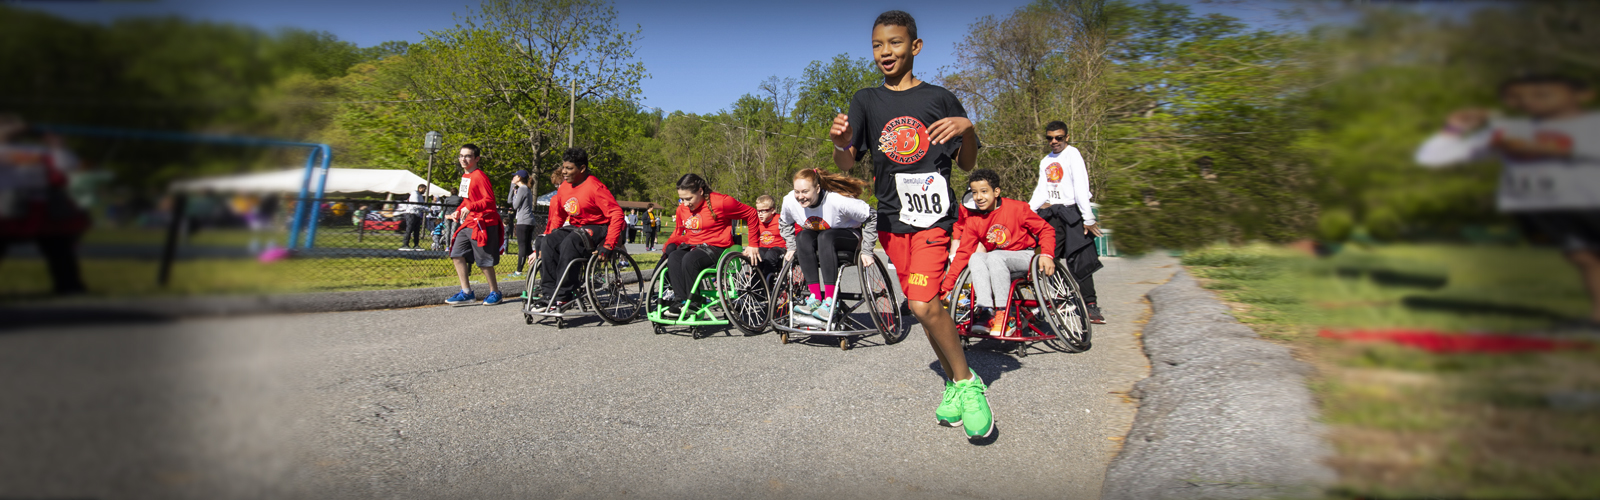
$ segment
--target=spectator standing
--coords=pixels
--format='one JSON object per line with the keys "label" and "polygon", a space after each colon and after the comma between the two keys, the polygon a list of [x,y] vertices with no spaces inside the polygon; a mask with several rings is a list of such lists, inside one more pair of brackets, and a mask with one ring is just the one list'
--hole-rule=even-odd
{"label": "spectator standing", "polygon": [[646,216],[642,223],[644,232],[646,251],[654,251],[656,244],[656,237],[657,231],[660,226],[660,220],[653,209],[646,211]]}
{"label": "spectator standing", "polygon": [[420,236],[423,224],[424,215],[427,209],[425,204],[427,188],[427,184],[419,184],[413,193],[408,196],[408,202],[400,204],[399,209],[404,223],[401,251],[409,251],[420,250]]}
{"label": "spectator standing", "polygon": [[515,216],[513,233],[518,243],[518,249],[515,272],[510,275],[515,278],[523,277],[523,270],[528,257],[535,249],[533,239],[535,234],[534,195],[528,183],[530,173],[525,169],[520,169],[513,176],[510,191],[509,203]]}
{"label": "spectator standing", "polygon": [[1091,196],[1086,164],[1081,154],[1075,147],[1068,145],[1069,136],[1066,124],[1060,121],[1052,121],[1045,126],[1045,138],[1049,144],[1050,151],[1039,163],[1038,182],[1029,201],[1029,206],[1049,223],[1056,232],[1054,255],[1063,260],[1079,285],[1087,307],[1091,323],[1104,325],[1105,321],[1097,302],[1093,273],[1102,268],[1093,240],[1102,234],[1090,204]]}
{"label": "spectator standing", "polygon": [[638,217],[635,211],[628,211],[625,217],[625,221],[627,230],[627,243],[631,244],[635,242],[635,234],[637,229]]}

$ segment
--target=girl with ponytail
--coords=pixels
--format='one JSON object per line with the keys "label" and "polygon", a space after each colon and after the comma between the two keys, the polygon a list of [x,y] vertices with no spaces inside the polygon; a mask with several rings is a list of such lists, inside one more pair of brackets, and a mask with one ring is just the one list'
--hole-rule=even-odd
{"label": "girl with ponytail", "polygon": [[[835,309],[835,291],[839,268],[838,251],[856,251],[863,266],[873,265],[873,249],[877,242],[876,223],[876,210],[859,198],[864,189],[865,181],[842,174],[805,168],[793,176],[793,191],[783,198],[780,227],[787,245],[785,260],[798,258],[797,266],[803,271],[810,295],[804,303],[793,308],[797,318],[810,317],[824,323],[829,321]],[[795,224],[803,228],[796,234]]]}
{"label": "girl with ponytail", "polygon": [[[702,271],[713,266],[725,250],[732,246],[733,222],[743,219],[749,228],[760,228],[757,211],[729,196],[713,191],[706,180],[697,174],[690,173],[682,176],[676,184],[679,202],[675,217],[676,226],[663,249],[663,263],[668,266],[668,277],[673,297],[665,302],[667,306],[664,316],[674,318],[694,310],[696,304],[684,305],[684,300],[695,300],[689,294],[693,284],[692,280]],[[759,254],[756,246],[745,246],[743,253],[750,262],[758,262]]]}

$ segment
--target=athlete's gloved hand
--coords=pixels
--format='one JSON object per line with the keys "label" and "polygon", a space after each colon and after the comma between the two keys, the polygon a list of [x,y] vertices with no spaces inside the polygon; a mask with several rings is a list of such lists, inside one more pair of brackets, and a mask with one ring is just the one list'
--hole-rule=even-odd
{"label": "athlete's gloved hand", "polygon": [[614,249],[610,247],[602,246],[594,252],[594,256],[603,261],[609,259]]}

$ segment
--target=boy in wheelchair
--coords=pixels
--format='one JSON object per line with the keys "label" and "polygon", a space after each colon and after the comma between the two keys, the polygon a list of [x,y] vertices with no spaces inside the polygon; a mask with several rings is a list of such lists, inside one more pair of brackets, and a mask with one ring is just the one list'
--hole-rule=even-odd
{"label": "boy in wheelchair", "polygon": [[[963,269],[970,266],[973,291],[978,307],[976,313],[988,318],[987,331],[999,335],[1008,334],[1013,327],[1006,315],[1005,308],[1009,299],[1012,272],[1027,271],[1035,249],[1046,258],[1040,260],[1041,270],[1047,275],[1053,275],[1055,268],[1053,254],[1056,232],[1047,222],[1032,211],[1026,202],[1001,197],[1001,183],[997,173],[989,169],[977,169],[969,175],[969,187],[974,207],[961,206],[953,237],[959,241],[949,272],[945,274],[941,295],[948,295]],[[975,317],[973,329],[976,333],[983,331],[984,317]]]}
{"label": "boy in wheelchair", "polygon": [[784,259],[786,244],[780,227],[780,218],[777,213],[775,198],[764,194],[757,197],[754,204],[761,226],[749,228],[751,244],[758,249],[760,260],[757,265],[760,275],[770,283],[776,283],[774,275],[780,271]]}
{"label": "boy in wheelchair", "polygon": [[[857,251],[862,267],[873,265],[873,249],[876,244],[876,211],[859,197],[866,183],[851,176],[805,168],[795,174],[793,181],[793,191],[784,198],[778,225],[788,248],[783,260],[798,259],[797,266],[802,270],[809,293],[804,303],[794,306],[792,310],[797,318],[811,317],[821,322],[829,321],[835,309],[835,292],[840,264],[838,260],[839,252]],[[804,227],[797,235],[795,229],[797,223]]]}
{"label": "boy in wheelchair", "polygon": [[528,299],[534,304],[555,297],[546,312],[557,313],[572,305],[581,280],[576,274],[561,282],[561,275],[574,260],[594,256],[602,257],[617,248],[625,224],[622,211],[615,198],[604,183],[590,173],[588,169],[589,157],[581,148],[569,148],[564,153],[562,165],[557,171],[563,181],[553,197],[545,231],[538,240],[534,257],[541,265],[541,282],[536,295]]}

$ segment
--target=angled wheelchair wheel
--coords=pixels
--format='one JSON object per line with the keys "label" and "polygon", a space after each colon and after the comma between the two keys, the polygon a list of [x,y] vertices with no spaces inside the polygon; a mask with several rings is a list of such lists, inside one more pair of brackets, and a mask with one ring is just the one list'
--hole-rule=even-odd
{"label": "angled wheelchair wheel", "polygon": [[769,305],[771,298],[771,291],[755,264],[748,261],[742,254],[735,252],[726,252],[720,257],[717,267],[717,292],[722,305],[724,316],[747,336],[757,335],[765,331],[771,323],[771,309]]}
{"label": "angled wheelchair wheel", "polygon": [[1047,257],[1035,256],[1031,272],[1044,314],[1056,338],[1045,342],[1054,349],[1064,352],[1077,353],[1089,350],[1092,346],[1092,326],[1088,317],[1086,304],[1077,283],[1066,266],[1057,261],[1055,274],[1047,276],[1041,271],[1039,260]]}
{"label": "angled wheelchair wheel", "polygon": [[874,264],[871,268],[859,266],[863,291],[863,298],[867,300],[875,325],[881,333],[884,343],[892,345],[906,339],[910,330],[904,327],[900,310],[900,297],[895,293],[890,276],[882,258],[874,255]]}
{"label": "angled wheelchair wheel", "polygon": [[[769,302],[769,317],[772,324],[777,325],[792,326],[790,317],[792,313],[792,306],[796,298],[804,297],[806,293],[803,274],[793,261],[785,262],[772,285],[772,298]],[[780,341],[788,344],[789,336],[786,332],[780,336]]]}
{"label": "angled wheelchair wheel", "polygon": [[532,312],[547,305],[542,303],[536,304],[536,300],[541,294],[540,286],[543,278],[542,261],[536,257],[527,262],[529,269],[524,288],[524,293],[526,297],[522,306],[522,312],[528,325],[537,322]]}
{"label": "angled wheelchair wheel", "polygon": [[587,298],[590,304],[603,319],[612,324],[617,325],[629,323],[642,316],[644,312],[645,281],[641,272],[631,256],[624,252],[613,252],[608,259],[591,258],[587,266],[584,278]]}
{"label": "angled wheelchair wheel", "polygon": [[974,289],[971,282],[970,269],[964,269],[958,277],[953,288],[947,297],[948,305],[948,311],[957,326],[958,332],[965,332],[969,331],[977,307]]}
{"label": "angled wheelchair wheel", "polygon": [[[664,258],[656,267],[643,291],[643,312],[647,318],[649,314],[656,313],[661,306],[661,297],[670,287],[668,280],[666,263]],[[659,323],[654,323],[654,334],[661,334],[665,332],[664,326]]]}

